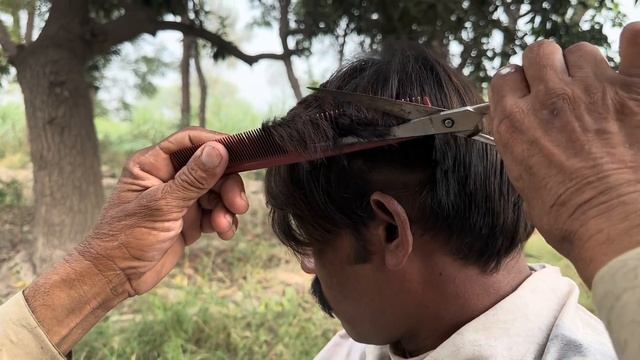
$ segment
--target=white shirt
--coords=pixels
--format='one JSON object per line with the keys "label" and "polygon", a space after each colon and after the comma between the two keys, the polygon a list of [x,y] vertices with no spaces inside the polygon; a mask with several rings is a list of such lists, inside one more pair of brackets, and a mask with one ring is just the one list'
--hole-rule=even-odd
{"label": "white shirt", "polygon": [[[531,269],[536,271],[511,294],[490,309],[462,327],[438,347],[427,353],[411,358],[411,360],[462,359],[503,359],[507,360],[520,359],[616,359],[615,351],[604,325],[593,315],[578,303],[579,290],[573,281],[561,275],[558,268],[546,265],[536,265]],[[393,354],[388,346],[380,346],[361,344],[352,340],[346,332],[342,331],[333,337],[315,358],[317,360],[394,360],[403,358]]]}

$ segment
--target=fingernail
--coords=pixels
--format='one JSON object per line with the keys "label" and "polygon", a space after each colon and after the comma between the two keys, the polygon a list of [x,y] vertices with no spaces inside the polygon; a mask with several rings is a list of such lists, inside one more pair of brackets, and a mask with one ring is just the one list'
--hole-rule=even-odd
{"label": "fingernail", "polygon": [[229,223],[229,227],[233,226],[233,217],[229,214],[225,214],[225,220]]}
{"label": "fingernail", "polygon": [[241,199],[245,202],[248,202],[248,200],[245,192],[244,191],[240,193],[240,195]]}
{"label": "fingernail", "polygon": [[216,167],[220,162],[221,155],[219,151],[215,147],[210,144],[205,144],[201,156],[201,160],[205,167],[210,168],[210,169]]}
{"label": "fingernail", "polygon": [[512,65],[506,65],[498,70],[497,73],[501,75],[505,75],[516,71],[516,67]]}

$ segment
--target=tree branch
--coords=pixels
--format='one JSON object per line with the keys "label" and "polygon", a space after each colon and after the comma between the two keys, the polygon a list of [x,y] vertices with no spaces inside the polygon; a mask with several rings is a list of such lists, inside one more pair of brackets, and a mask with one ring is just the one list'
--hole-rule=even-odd
{"label": "tree branch", "polygon": [[11,58],[17,54],[18,45],[12,40],[9,32],[4,23],[0,20],[0,45],[4,51],[7,58]]}
{"label": "tree branch", "polygon": [[130,41],[144,33],[155,34],[153,25],[156,20],[150,12],[140,8],[127,5],[125,14],[107,23],[95,26],[92,32],[93,54],[103,54],[107,53],[114,47],[122,43]]}
{"label": "tree branch", "polygon": [[166,30],[173,30],[182,32],[185,35],[191,35],[210,42],[212,46],[222,51],[226,54],[230,55],[250,65],[252,65],[258,61],[264,59],[282,60],[287,55],[283,54],[279,54],[267,53],[252,55],[247,54],[240,50],[237,46],[223,38],[222,36],[209,31],[205,29],[191,24],[169,21],[157,21],[154,25],[154,31],[149,33],[155,33],[155,31]]}
{"label": "tree branch", "polygon": [[290,30],[289,23],[289,14],[290,0],[279,0],[280,11],[279,28],[279,33],[284,55],[282,59],[285,65],[287,76],[297,101],[302,100],[302,94],[298,80],[293,69],[293,65],[291,59],[291,52],[288,45],[288,34]]}
{"label": "tree branch", "polygon": [[35,24],[35,19],[36,3],[34,0],[31,5],[27,11],[27,20],[24,38],[25,44],[29,45],[33,40],[33,36]]}
{"label": "tree branch", "polygon": [[265,53],[254,55],[247,54],[242,51],[233,43],[225,39],[220,35],[207,30],[193,23],[186,24],[181,22],[157,20],[151,12],[141,7],[129,7],[124,15],[105,24],[97,25],[93,30],[93,52],[96,54],[103,54],[109,52],[110,49],[120,44],[134,39],[144,33],[155,35],[157,31],[168,30],[173,30],[181,32],[185,35],[199,38],[209,42],[213,47],[250,65],[252,65],[258,61],[264,59],[282,60],[286,56],[286,52],[282,54]]}

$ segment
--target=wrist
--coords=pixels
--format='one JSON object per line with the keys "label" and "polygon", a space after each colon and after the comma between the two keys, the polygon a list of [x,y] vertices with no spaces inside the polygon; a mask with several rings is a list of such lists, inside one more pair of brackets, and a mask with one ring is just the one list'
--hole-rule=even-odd
{"label": "wrist", "polygon": [[91,261],[80,255],[78,251],[73,251],[62,261],[34,281],[24,292],[25,299],[35,318],[49,339],[63,354],[68,353],[77,342],[107,313],[124,300],[130,296],[128,282],[119,280],[120,276],[113,274],[105,274],[98,270]]}
{"label": "wrist", "polygon": [[640,199],[638,203],[628,207],[622,206],[608,214],[600,217],[591,219],[576,233],[576,237],[571,241],[572,245],[565,256],[575,265],[578,272],[589,288],[597,272],[614,259],[640,246]]}
{"label": "wrist", "polygon": [[89,267],[95,276],[99,276],[103,279],[103,283],[106,289],[111,293],[114,298],[121,298],[124,294],[127,297],[132,297],[136,295],[135,291],[133,290],[128,278],[121,268],[117,266],[115,262],[107,256],[104,255],[104,251],[101,251],[90,246],[91,242],[87,241],[77,246],[73,251],[73,255],[78,257],[78,260],[84,262],[84,266]]}

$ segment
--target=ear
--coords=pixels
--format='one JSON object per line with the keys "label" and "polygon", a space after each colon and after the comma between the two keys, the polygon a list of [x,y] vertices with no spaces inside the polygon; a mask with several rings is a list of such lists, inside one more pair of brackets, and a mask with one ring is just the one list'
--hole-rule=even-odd
{"label": "ear", "polygon": [[374,223],[377,228],[374,231],[381,241],[384,254],[385,265],[391,269],[399,269],[405,264],[412,251],[413,239],[409,220],[405,210],[393,197],[381,192],[374,192],[369,199],[375,216]]}

